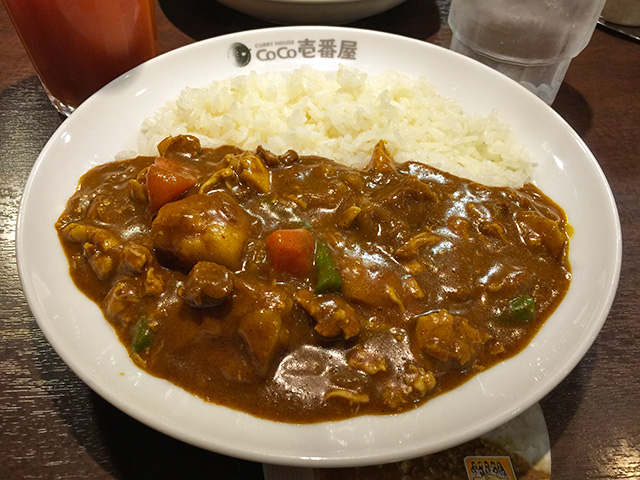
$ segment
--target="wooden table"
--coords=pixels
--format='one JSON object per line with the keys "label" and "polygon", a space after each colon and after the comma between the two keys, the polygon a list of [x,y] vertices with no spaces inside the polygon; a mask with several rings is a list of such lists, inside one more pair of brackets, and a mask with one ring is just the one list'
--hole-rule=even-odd
{"label": "wooden table", "polygon": [[[0,463],[1,479],[41,479],[64,478],[93,479],[129,478],[196,479],[262,479],[260,464],[229,458],[186,445],[142,425],[105,402],[76,377],[52,350],[34,321],[21,290],[16,267],[14,234],[19,203],[27,176],[42,147],[64,119],[51,107],[5,12],[0,8]],[[618,295],[603,330],[588,353],[571,374],[541,402],[550,433],[554,479],[640,479],[640,243],[640,44],[597,28],[590,45],[572,63],[553,108],[562,115],[581,136],[599,160],[617,200],[623,231],[624,256]],[[231,32],[262,27],[269,24],[235,12],[210,0],[161,0],[158,15],[161,48],[164,52],[200,39]],[[356,23],[351,26],[389,31],[447,46],[451,34],[446,25],[447,1],[410,0],[388,12]]]}

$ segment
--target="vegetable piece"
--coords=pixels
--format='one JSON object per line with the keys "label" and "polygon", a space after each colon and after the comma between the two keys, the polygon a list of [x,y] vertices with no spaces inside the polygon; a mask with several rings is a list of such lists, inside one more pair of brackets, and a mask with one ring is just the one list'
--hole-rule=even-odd
{"label": "vegetable piece", "polygon": [[266,242],[266,246],[267,256],[271,265],[277,270],[301,277],[309,277],[313,269],[313,256],[315,248],[315,241],[311,233],[307,229],[300,228],[298,229],[285,229],[277,230],[270,234]]}
{"label": "vegetable piece", "polygon": [[163,205],[177,199],[189,189],[195,185],[197,180],[196,176],[186,167],[177,161],[161,157],[158,157],[150,167],[148,171],[146,184],[149,203],[149,210],[153,213],[157,212]]}
{"label": "vegetable piece", "polygon": [[521,295],[512,299],[509,303],[510,314],[509,318],[513,321],[524,323],[531,321],[535,316],[535,301],[530,295]]}
{"label": "vegetable piece", "polygon": [[234,271],[241,267],[243,251],[251,233],[251,224],[249,215],[230,194],[220,191],[215,191],[208,194],[192,194],[164,205],[159,211],[152,223],[151,234],[155,249],[168,257],[189,268],[201,261],[215,262]]}
{"label": "vegetable piece", "polygon": [[342,278],[327,247],[324,243],[318,242],[316,250],[315,264],[316,268],[316,282],[315,293],[338,292],[342,289]]}
{"label": "vegetable piece", "polygon": [[154,334],[150,327],[146,317],[141,317],[138,321],[135,327],[135,330],[132,341],[132,350],[134,353],[138,353],[144,350],[150,346],[153,339]]}

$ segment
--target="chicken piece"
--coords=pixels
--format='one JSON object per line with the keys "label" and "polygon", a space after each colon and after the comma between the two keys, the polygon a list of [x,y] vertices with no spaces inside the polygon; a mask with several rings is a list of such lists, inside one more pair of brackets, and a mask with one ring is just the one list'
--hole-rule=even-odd
{"label": "chicken piece", "polygon": [[151,266],[146,272],[145,279],[144,283],[145,295],[160,295],[164,290],[165,282],[161,270],[157,270]]}
{"label": "chicken piece", "polygon": [[385,406],[394,410],[400,410],[407,402],[407,400],[412,391],[411,387],[397,378],[392,377],[387,379],[381,391],[382,401]]}
{"label": "chicken piece", "polygon": [[122,266],[127,272],[136,273],[141,273],[144,269],[145,265],[149,262],[151,255],[150,251],[145,247],[141,245],[133,243],[131,243],[124,246],[121,253]]}
{"label": "chicken piece", "polygon": [[117,255],[116,248],[120,244],[120,240],[111,231],[97,227],[75,223],[70,223],[60,230],[62,238],[66,241],[82,244],[83,253],[88,263],[96,275],[100,280],[104,280],[110,275],[114,268]]}
{"label": "chicken piece", "polygon": [[436,384],[436,379],[434,373],[412,364],[409,365],[404,373],[404,382],[411,387],[419,396],[423,396],[435,388]]}
{"label": "chicken piece", "polygon": [[344,210],[340,215],[337,220],[336,225],[341,228],[348,228],[352,225],[356,218],[362,210],[358,205],[352,205]]}
{"label": "chicken piece", "polygon": [[392,173],[396,171],[394,161],[383,140],[380,140],[374,147],[368,168],[371,170],[383,173]]}
{"label": "chicken piece", "polygon": [[271,180],[270,173],[260,157],[248,152],[244,152],[240,154],[227,154],[224,160],[227,166],[217,171],[206,181],[200,186],[200,193],[204,193],[212,186],[216,184],[223,179],[230,189],[235,181],[239,180],[250,188],[260,193],[269,193],[271,186]]}
{"label": "chicken piece", "polygon": [[211,307],[218,306],[224,302],[231,294],[233,290],[233,283],[231,272],[225,267],[212,262],[203,261],[196,264],[191,270],[187,279],[178,291],[180,297],[192,306],[197,307]]}
{"label": "chicken piece", "polygon": [[110,231],[102,228],[76,223],[70,223],[60,230],[64,240],[71,242],[82,243],[88,242],[94,244],[103,252],[104,252],[120,244],[119,239]]}
{"label": "chicken piece", "polygon": [[410,364],[398,377],[391,377],[386,380],[382,389],[382,401],[388,407],[394,410],[401,409],[412,398],[423,398],[436,387],[436,379],[433,373],[415,365]]}
{"label": "chicken piece", "polygon": [[238,158],[238,165],[236,170],[241,181],[257,192],[262,193],[268,193],[270,189],[271,180],[269,171],[259,157],[250,153],[246,153]]}
{"label": "chicken piece", "polygon": [[357,313],[351,305],[340,296],[333,294],[325,294],[317,295],[308,290],[298,290],[295,295],[296,300],[301,307],[316,321],[315,329],[317,333],[326,338],[333,338],[341,336],[345,339],[349,339],[354,337],[360,333],[360,322]]}
{"label": "chicken piece", "polygon": [[238,333],[245,343],[250,354],[251,359],[258,373],[262,377],[266,376],[273,361],[277,354],[286,343],[287,332],[286,327],[286,321],[290,316],[293,306],[293,302],[290,296],[282,289],[278,287],[268,287],[263,285],[257,289],[252,286],[240,284],[237,300],[246,304],[247,309],[238,326]]}
{"label": "chicken piece", "polygon": [[112,321],[124,324],[130,324],[137,320],[137,305],[144,296],[136,279],[129,277],[123,277],[115,283],[107,295],[104,302],[105,304],[107,317]]}
{"label": "chicken piece", "polygon": [[[347,262],[342,265],[340,270],[342,281],[341,293],[346,298],[357,303],[384,308],[404,308],[403,304],[406,299],[406,289],[400,277],[392,270],[385,265],[381,267],[377,262],[387,261],[382,257],[375,257],[375,261],[368,261],[364,257],[359,258],[355,255],[350,255]],[[373,296],[370,292],[379,292]]]}
{"label": "chicken piece", "polygon": [[168,158],[179,158],[192,159],[198,156],[201,149],[201,143],[197,137],[190,135],[180,135],[176,136],[171,136],[167,137],[158,144],[157,148],[160,156]]}
{"label": "chicken piece", "polygon": [[410,259],[417,256],[421,247],[428,246],[426,247],[431,247],[441,242],[441,237],[428,230],[416,235],[396,250],[395,255],[401,259]]}
{"label": "chicken piece", "polygon": [[445,309],[419,317],[416,325],[414,338],[418,348],[426,354],[442,362],[453,361],[461,367],[468,366],[476,356],[483,345],[491,337],[486,333],[473,327],[464,317],[452,315]]}
{"label": "chicken piece", "polygon": [[241,265],[242,254],[250,232],[250,223],[248,215],[229,194],[217,191],[210,194],[196,194],[162,206],[152,224],[151,234],[155,248],[161,252],[172,256],[187,266],[192,266],[201,261],[214,262],[233,270],[238,269]]}
{"label": "chicken piece", "polygon": [[381,353],[372,349],[366,349],[361,346],[356,346],[348,352],[346,360],[348,365],[352,368],[356,369],[368,375],[373,375],[379,372],[383,372],[387,370],[387,365],[386,360]]}
{"label": "chicken piece", "polygon": [[256,150],[256,155],[264,162],[266,166],[271,167],[277,167],[281,165],[290,165],[299,161],[299,156],[294,150],[289,150],[284,153],[280,155],[276,155],[259,145]]}
{"label": "chicken piece", "polygon": [[100,281],[101,280],[105,280],[112,272],[114,265],[114,259],[112,255],[104,252],[97,246],[88,242],[83,245],[83,253],[88,263]]}
{"label": "chicken piece", "polygon": [[[391,181],[387,184],[381,184],[368,196],[360,200],[358,204],[361,210],[353,223],[364,234],[367,239],[399,247],[402,243],[407,241],[406,233],[415,231],[424,227],[425,221],[433,215],[432,211],[438,199],[429,186],[413,175],[408,175],[397,181]],[[384,176],[385,180],[390,176]]]}
{"label": "chicken piece", "polygon": [[373,200],[364,198],[359,207],[360,210],[351,225],[357,228],[368,241],[390,244],[398,237],[400,233],[408,228],[405,222],[384,206]]}
{"label": "chicken piece", "polygon": [[568,237],[566,233],[562,231],[559,222],[553,220],[543,216],[533,211],[522,211],[516,213],[515,220],[519,230],[523,242],[530,248],[543,248],[556,258],[560,259],[568,243]]}

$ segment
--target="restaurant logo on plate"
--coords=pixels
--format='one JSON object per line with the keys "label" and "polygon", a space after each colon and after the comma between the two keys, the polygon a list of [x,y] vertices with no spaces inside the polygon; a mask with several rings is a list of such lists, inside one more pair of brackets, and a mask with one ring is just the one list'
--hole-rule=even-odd
{"label": "restaurant logo on plate", "polygon": [[298,58],[311,59],[316,58],[348,60],[357,60],[357,40],[338,40],[334,38],[321,38],[315,39],[307,38],[303,40],[282,40],[257,43],[251,48],[241,43],[234,43],[230,46],[229,55],[239,67],[247,66],[254,57],[256,61],[265,62],[280,60],[289,60]]}

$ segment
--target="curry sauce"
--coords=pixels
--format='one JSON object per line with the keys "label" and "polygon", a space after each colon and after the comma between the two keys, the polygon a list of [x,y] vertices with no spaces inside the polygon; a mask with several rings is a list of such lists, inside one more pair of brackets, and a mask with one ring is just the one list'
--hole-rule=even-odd
{"label": "curry sauce", "polygon": [[136,364],[153,375],[163,378],[206,400],[272,420],[301,423],[335,420],[363,414],[390,414],[412,409],[523,350],[563,298],[572,277],[568,260],[569,228],[564,211],[532,184],[517,188],[483,186],[416,162],[397,164],[380,141],[365,169],[357,169],[323,158],[287,152],[278,156],[259,147],[254,153],[230,146],[203,149],[195,137],[177,135],[161,142],[158,157],[139,157],[98,166],[85,173],[56,225],[76,286],[99,306]]}

